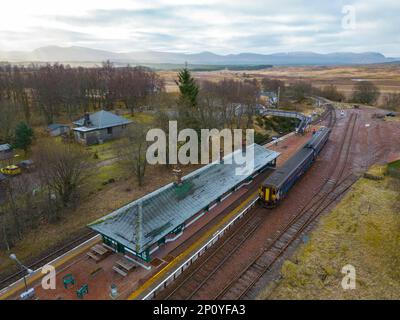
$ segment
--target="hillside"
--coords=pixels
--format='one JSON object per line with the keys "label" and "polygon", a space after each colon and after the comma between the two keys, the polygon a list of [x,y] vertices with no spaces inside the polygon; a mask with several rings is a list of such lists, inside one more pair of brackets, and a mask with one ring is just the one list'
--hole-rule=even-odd
{"label": "hillside", "polygon": [[201,65],[258,65],[262,64],[285,65],[337,65],[360,64],[383,63],[396,61],[396,58],[389,58],[379,53],[373,52],[356,53],[350,52],[339,52],[323,54],[311,52],[297,52],[266,54],[248,53],[244,53],[221,55],[210,52],[190,53],[165,52],[149,51],[136,51],[120,53],[76,46],[67,47],[50,46],[39,48],[30,52],[15,51],[11,52],[0,52],[0,60],[16,62],[22,61],[45,62],[100,62],[108,59],[120,63],[163,64],[182,64],[186,62],[190,64]]}

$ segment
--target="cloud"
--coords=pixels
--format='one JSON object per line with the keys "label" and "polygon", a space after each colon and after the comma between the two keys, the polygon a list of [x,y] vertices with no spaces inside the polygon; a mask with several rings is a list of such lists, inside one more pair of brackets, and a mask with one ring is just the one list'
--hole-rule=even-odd
{"label": "cloud", "polygon": [[[0,50],[31,50],[44,45],[84,45],[99,49],[118,51],[155,50],[188,52],[211,51],[222,54],[244,52],[266,53],[288,51],[314,51],[321,52],[352,51],[378,51],[390,56],[400,56],[398,14],[400,10],[400,2],[396,0],[384,0],[379,2],[372,0],[333,0],[329,1],[299,0],[255,0],[246,2],[237,0],[154,0],[150,1],[130,0],[61,0],[57,1],[43,0],[30,1],[14,0],[5,2],[3,12],[8,12],[0,22]],[[346,4],[355,8],[356,25],[354,29],[344,29],[341,22],[344,17],[343,8]]]}

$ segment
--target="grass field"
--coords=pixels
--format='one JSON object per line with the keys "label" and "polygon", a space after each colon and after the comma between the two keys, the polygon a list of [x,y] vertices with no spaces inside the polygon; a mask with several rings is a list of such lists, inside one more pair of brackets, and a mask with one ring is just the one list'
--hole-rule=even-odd
{"label": "grass field", "polygon": [[[312,233],[309,242],[302,245],[291,259],[286,261],[281,270],[282,279],[276,283],[270,284],[260,295],[260,299],[400,299],[400,214],[400,180],[383,175],[386,169],[382,167],[373,167],[369,173],[373,175],[383,176],[383,180],[374,180],[362,178],[354,185],[352,189],[332,212],[322,218],[317,227]],[[356,290],[344,290],[340,284],[345,274],[341,273],[342,267],[349,264],[353,265],[356,270]]]}

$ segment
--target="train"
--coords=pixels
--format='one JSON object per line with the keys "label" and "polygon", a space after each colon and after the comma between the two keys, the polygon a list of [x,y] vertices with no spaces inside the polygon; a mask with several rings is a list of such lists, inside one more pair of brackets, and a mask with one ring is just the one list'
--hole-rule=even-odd
{"label": "train", "polygon": [[276,207],[285,197],[294,184],[297,182],[310,167],[328,140],[331,131],[332,130],[326,127],[322,127],[313,133],[313,135],[308,142],[287,161],[286,161],[284,165],[276,169],[259,187],[258,194],[259,192],[259,201],[262,206],[268,208]]}

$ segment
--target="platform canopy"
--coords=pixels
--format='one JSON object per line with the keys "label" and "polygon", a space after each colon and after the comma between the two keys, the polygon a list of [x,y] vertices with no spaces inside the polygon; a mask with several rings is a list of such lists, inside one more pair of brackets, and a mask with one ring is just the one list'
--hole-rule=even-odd
{"label": "platform canopy", "polygon": [[215,202],[222,196],[250,178],[254,173],[263,169],[277,158],[279,153],[259,145],[254,144],[247,147],[247,152],[254,152],[254,166],[252,170],[244,175],[236,175],[236,169],[242,166],[231,160],[232,164],[227,164],[234,154],[242,151],[238,150],[232,154],[225,156],[223,162],[213,162],[189,174],[182,178],[182,184],[171,183],[141,198],[126,205],[89,225],[90,228],[109,238],[113,239],[127,248],[138,253],[142,252],[168,234],[172,232],[195,214],[207,209],[209,205]]}

